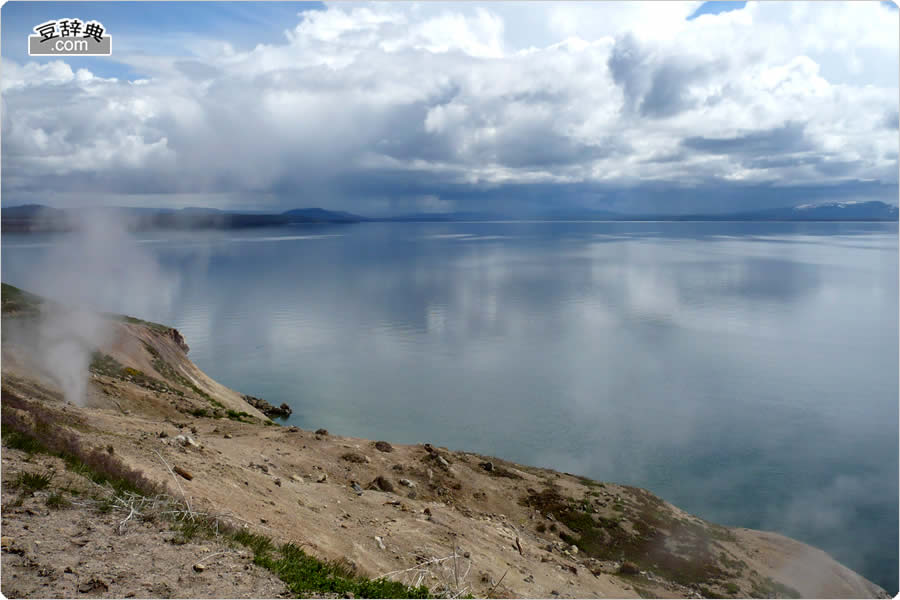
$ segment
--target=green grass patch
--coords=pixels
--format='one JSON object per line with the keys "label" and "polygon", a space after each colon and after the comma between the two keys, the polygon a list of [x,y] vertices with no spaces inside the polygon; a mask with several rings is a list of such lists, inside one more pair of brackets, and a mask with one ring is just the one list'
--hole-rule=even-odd
{"label": "green grass patch", "polygon": [[[595,514],[595,509],[582,502],[563,497],[553,485],[540,492],[533,492],[521,500],[524,505],[539,509],[542,514],[551,514],[573,533],[561,532],[559,537],[567,543],[574,544],[587,555],[603,560],[626,560],[635,563],[640,569],[658,574],[672,581],[685,585],[716,582],[734,576],[720,564],[714,551],[713,539],[729,531],[676,519],[660,499],[640,488],[627,488],[634,501],[627,506],[623,503],[616,504],[617,515],[611,518]],[[626,521],[631,525],[630,530],[624,526]]]}
{"label": "green grass patch", "polygon": [[128,323],[141,325],[145,326],[155,332],[166,334],[170,332],[172,328],[158,323],[147,321],[137,318],[125,315],[120,315],[110,314],[106,316]]}
{"label": "green grass patch", "polygon": [[186,377],[177,371],[171,364],[164,360],[160,354],[153,346],[146,342],[143,342],[144,348],[152,356],[151,363],[156,371],[165,378],[171,382],[180,385],[189,389],[199,396],[207,400],[216,408],[225,408],[222,404],[213,398],[207,393],[198,387]]}
{"label": "green grass patch", "polygon": [[4,443],[8,448],[20,450],[24,451],[29,454],[42,453],[48,453],[47,449],[40,441],[33,437],[14,430],[6,431],[4,429],[2,437]]}
{"label": "green grass patch", "polygon": [[61,509],[66,508],[72,504],[66,498],[61,491],[56,491],[46,498],[45,504],[48,508],[55,509]]}
{"label": "green grass patch", "polygon": [[[152,495],[165,491],[162,487],[145,477],[141,472],[131,469],[117,457],[102,449],[85,446],[75,434],[62,425],[70,418],[66,415],[60,415],[40,404],[26,401],[4,389],[2,395],[2,441],[9,447],[27,448],[34,452],[39,452],[63,459],[68,469],[84,476],[101,485],[107,484],[117,491],[127,491],[144,495]],[[41,485],[47,474],[19,475],[29,478],[19,482],[26,488]],[[30,414],[30,419],[23,417],[22,412]]]}
{"label": "green grass patch", "polygon": [[3,282],[0,286],[0,299],[2,299],[2,313],[37,313],[45,301],[42,297],[30,293]]}
{"label": "green grass patch", "polygon": [[39,473],[33,472],[20,472],[13,482],[13,486],[27,492],[33,492],[47,488],[50,484],[55,476],[55,472],[51,470],[47,470]]}
{"label": "green grass patch", "polygon": [[773,580],[769,576],[761,581],[755,581],[753,582],[750,596],[756,598],[801,598],[802,596],[799,591],[791,587]]}
{"label": "green grass patch", "polygon": [[245,423],[251,423],[251,424],[256,422],[256,418],[249,414],[243,411],[236,411],[229,408],[226,412],[226,417],[229,419]]}
{"label": "green grass patch", "polygon": [[429,590],[424,586],[413,588],[401,583],[384,579],[369,579],[355,575],[343,566],[336,563],[322,561],[308,555],[300,548],[293,544],[285,544],[275,551],[268,539],[250,533],[250,538],[244,544],[254,550],[254,562],[270,570],[286,583],[292,594],[301,597],[306,597],[313,593],[337,594],[344,595],[349,592],[360,598],[429,598]]}

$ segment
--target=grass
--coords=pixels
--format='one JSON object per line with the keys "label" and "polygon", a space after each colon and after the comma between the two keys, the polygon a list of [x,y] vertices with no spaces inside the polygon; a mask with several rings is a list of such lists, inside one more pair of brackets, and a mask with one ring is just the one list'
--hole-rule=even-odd
{"label": "grass", "polygon": [[230,409],[226,410],[226,417],[229,419],[245,423],[256,423],[256,418],[249,414],[243,411],[237,411]]}
{"label": "grass", "polygon": [[172,382],[192,390],[194,393],[210,402],[215,408],[225,408],[222,404],[213,398],[176,370],[172,365],[165,361],[157,350],[151,345],[143,341],[144,348],[152,356],[151,363],[155,370],[168,380]]}
{"label": "grass", "polygon": [[269,539],[256,534],[240,534],[235,535],[236,540],[254,551],[254,562],[271,571],[284,581],[292,593],[299,597],[307,597],[311,593],[319,593],[345,595],[349,592],[360,598],[429,598],[429,590],[424,586],[413,588],[397,582],[384,579],[370,579],[358,576],[342,565],[334,562],[326,562],[310,556],[297,546],[290,543],[283,545],[276,550]]}
{"label": "grass", "polygon": [[20,472],[14,481],[13,486],[28,492],[32,492],[45,489],[49,486],[55,475],[55,471],[48,470],[40,473],[30,472]]}
{"label": "grass", "polygon": [[53,509],[59,509],[66,508],[72,504],[66,499],[61,491],[57,491],[48,496],[45,501],[46,507]]}
{"label": "grass", "polygon": [[[129,379],[141,387],[159,392],[173,392],[181,396],[185,394],[180,390],[175,389],[174,385],[179,385],[191,390],[196,394],[207,401],[215,408],[224,408],[224,406],[175,370],[170,364],[163,360],[159,352],[150,345],[144,341],[144,347],[152,355],[152,364],[155,370],[166,378],[168,383],[147,375],[140,370],[124,366],[111,356],[100,352],[93,352],[90,367],[91,371],[102,375],[124,379]],[[195,409],[189,412],[195,416],[209,416],[221,419],[221,415],[212,412],[208,414],[195,414],[196,410],[206,410],[204,409]]]}
{"label": "grass", "polygon": [[173,391],[162,381],[147,375],[140,370],[124,366],[111,356],[100,352],[93,352],[90,366],[90,370],[98,374],[132,381],[136,384],[144,388],[159,392]]}
{"label": "grass", "polygon": [[[76,435],[62,426],[70,417],[58,414],[39,403],[26,401],[3,389],[2,396],[2,429],[0,433],[6,446],[24,450],[30,453],[42,453],[59,457],[65,462],[67,469],[82,475],[101,485],[107,484],[116,492],[126,491],[144,495],[161,493],[165,489],[147,478],[140,472],[132,469],[115,456],[102,449],[85,446]],[[46,475],[38,476],[33,474],[23,485],[39,485]],[[30,419],[21,414],[28,413]]]}
{"label": "grass", "polygon": [[155,332],[166,334],[170,332],[172,328],[158,323],[147,321],[137,318],[125,315],[118,315],[110,314],[109,317],[114,318],[127,323],[143,325]]}
{"label": "grass", "polygon": [[44,301],[44,299],[39,296],[30,293],[3,282],[0,286],[0,298],[2,298],[2,313],[37,313]]}
{"label": "grass", "polygon": [[799,591],[791,587],[773,580],[769,576],[758,582],[754,580],[750,596],[754,598],[801,598],[802,596]]}
{"label": "grass", "polygon": [[[551,514],[573,533],[560,532],[560,538],[567,543],[574,544],[587,555],[603,560],[627,560],[635,563],[640,569],[656,573],[682,585],[707,583],[726,579],[735,575],[721,567],[713,551],[712,539],[716,536],[724,536],[727,530],[710,528],[691,522],[675,519],[660,499],[640,488],[627,488],[636,502],[627,508],[623,502],[617,507],[622,514],[612,518],[594,514],[594,509],[584,503],[563,497],[555,487],[551,486],[540,492],[531,493],[522,500],[523,504],[536,508],[543,514]],[[632,524],[633,534],[622,526],[625,519]],[[666,547],[673,542],[679,547],[677,554]]]}

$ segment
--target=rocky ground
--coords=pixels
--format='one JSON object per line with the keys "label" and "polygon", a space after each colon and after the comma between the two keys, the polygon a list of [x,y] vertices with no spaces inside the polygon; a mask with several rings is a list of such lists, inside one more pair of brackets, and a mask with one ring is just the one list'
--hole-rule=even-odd
{"label": "rocky ground", "polygon": [[[209,379],[186,358],[185,345],[166,327],[132,321],[117,322],[115,340],[93,357],[85,407],[65,403],[51,373],[33,362],[12,336],[2,338],[4,411],[2,592],[8,597],[279,597],[286,594],[323,595],[319,590],[291,591],[270,571],[253,564],[253,552],[224,535],[185,536],[184,511],[270,538],[276,543],[291,542],[313,557],[335,562],[356,575],[427,586],[432,594],[507,597],[889,597],[884,591],[815,549],[777,534],[721,527],[693,516],[640,489],[428,445],[398,445],[276,425],[240,395]],[[30,423],[42,414],[89,447],[105,452],[167,489],[167,499],[150,501],[99,485],[49,455],[9,448],[7,420]],[[28,311],[5,310],[2,330],[27,329]],[[27,482],[52,470],[52,480],[42,489],[32,489]]]}

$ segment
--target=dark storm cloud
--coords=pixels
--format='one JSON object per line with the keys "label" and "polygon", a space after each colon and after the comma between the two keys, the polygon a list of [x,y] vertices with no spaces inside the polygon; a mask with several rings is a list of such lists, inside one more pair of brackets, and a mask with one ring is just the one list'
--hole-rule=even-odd
{"label": "dark storm cloud", "polygon": [[673,116],[697,105],[697,100],[690,98],[690,85],[703,81],[712,75],[716,69],[724,70],[728,67],[722,60],[715,63],[693,62],[690,57],[659,56],[641,44],[631,33],[617,39],[607,64],[614,81],[622,87],[626,108],[637,111],[642,117],[661,118]]}
{"label": "dark storm cloud", "polygon": [[752,155],[765,157],[778,154],[782,155],[805,150],[812,149],[805,137],[805,123],[787,122],[782,126],[762,131],[753,132],[738,136],[717,138],[698,136],[683,139],[682,144],[685,148],[710,154],[747,156]]}

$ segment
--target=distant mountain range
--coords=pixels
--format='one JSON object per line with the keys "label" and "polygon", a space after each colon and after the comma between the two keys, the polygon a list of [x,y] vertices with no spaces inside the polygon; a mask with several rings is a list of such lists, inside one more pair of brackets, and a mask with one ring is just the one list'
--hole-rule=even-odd
{"label": "distant mountain range", "polygon": [[556,210],[533,214],[526,217],[513,217],[496,214],[464,212],[452,213],[428,213],[373,219],[379,221],[429,221],[450,222],[454,221],[529,220],[568,221],[898,221],[898,207],[878,201],[859,202],[848,201],[842,202],[815,204],[808,204],[796,206],[743,212],[703,214],[634,214],[578,209]]}
{"label": "distant mountain range", "polygon": [[[343,211],[332,211],[320,208],[301,208],[273,214],[230,211],[201,207],[191,207],[178,210],[164,209],[112,207],[80,209],[77,215],[81,218],[92,213],[112,213],[124,219],[128,227],[134,230],[165,229],[229,229],[296,224],[380,222],[437,222],[530,220],[571,221],[856,221],[898,221],[898,207],[878,201],[848,201],[719,214],[693,214],[671,215],[649,214],[628,214],[605,211],[575,210],[557,210],[521,217],[482,212],[418,213],[388,217],[370,218]],[[72,209],[64,210],[36,204],[2,208],[2,230],[11,232],[66,231],[76,227],[77,220]]]}
{"label": "distant mountain range", "polygon": [[347,212],[330,211],[320,208],[310,208],[296,209],[276,214],[223,211],[218,209],[201,207],[190,207],[178,210],[166,209],[110,207],[79,209],[76,217],[75,209],[63,210],[36,204],[2,208],[2,231],[31,232],[66,231],[76,228],[78,220],[96,214],[113,214],[122,219],[128,228],[134,230],[175,229],[182,230],[205,229],[232,229],[295,224],[356,223],[367,219]]}

